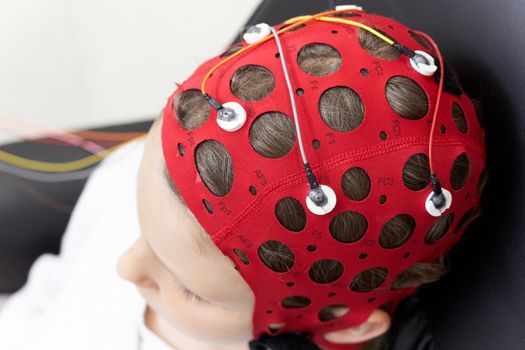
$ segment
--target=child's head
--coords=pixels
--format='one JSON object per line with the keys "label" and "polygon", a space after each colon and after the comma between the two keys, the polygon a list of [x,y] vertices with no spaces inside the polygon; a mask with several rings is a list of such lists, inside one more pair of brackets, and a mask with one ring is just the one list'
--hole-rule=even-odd
{"label": "child's head", "polygon": [[[172,328],[180,347],[207,350],[206,344],[223,344],[224,349],[245,349],[250,338],[298,331],[314,333],[316,343],[327,348],[354,348],[388,331],[392,312],[402,298],[413,293],[419,285],[437,280],[447,270],[442,258],[478,213],[479,198],[486,179],[483,134],[472,105],[450,72],[446,76],[434,137],[432,159],[428,155],[429,136],[438,88],[435,77],[418,74],[399,50],[365,30],[347,24],[311,21],[301,28],[281,34],[295,96],[305,152],[319,184],[332,187],[338,202],[327,215],[314,214],[304,202],[309,189],[298,144],[298,134],[276,44],[273,39],[228,61],[210,76],[206,91],[221,103],[236,101],[248,112],[245,125],[233,133],[219,128],[215,113],[199,91],[204,77],[213,66],[231,55],[234,49],[205,63],[171,96],[161,118],[155,122],[148,137],[139,176],[139,213],[142,235],[118,265],[122,275],[136,283],[149,304]],[[412,50],[424,50],[436,56],[429,41],[392,19],[361,13],[349,19],[369,25]],[[431,189],[431,166],[445,189],[452,192],[453,202],[440,216],[432,216],[424,206]],[[189,295],[180,284],[205,300]]]}

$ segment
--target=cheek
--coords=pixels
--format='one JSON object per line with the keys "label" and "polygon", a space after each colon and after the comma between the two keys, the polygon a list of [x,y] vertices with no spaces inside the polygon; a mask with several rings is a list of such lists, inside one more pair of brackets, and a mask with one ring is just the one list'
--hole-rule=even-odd
{"label": "cheek", "polygon": [[180,290],[178,292],[176,285],[163,285],[160,291],[159,299],[156,306],[151,305],[153,309],[174,327],[191,337],[207,343],[224,344],[231,344],[249,341],[252,337],[252,318],[253,310],[243,309],[226,309],[217,305],[209,304],[201,304],[187,300]]}

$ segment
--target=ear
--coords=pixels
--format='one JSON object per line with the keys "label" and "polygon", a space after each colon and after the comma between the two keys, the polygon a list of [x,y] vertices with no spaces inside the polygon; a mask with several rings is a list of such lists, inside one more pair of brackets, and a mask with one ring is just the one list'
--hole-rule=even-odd
{"label": "ear", "polygon": [[359,343],[368,341],[385,333],[390,328],[391,322],[390,314],[381,309],[375,309],[370,315],[366,321],[358,326],[327,333],[324,336],[327,341],[340,344],[340,343],[347,344]]}

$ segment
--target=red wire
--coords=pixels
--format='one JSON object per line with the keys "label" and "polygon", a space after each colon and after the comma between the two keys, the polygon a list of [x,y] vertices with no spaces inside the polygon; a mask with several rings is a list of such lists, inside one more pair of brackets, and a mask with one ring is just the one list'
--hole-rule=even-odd
{"label": "red wire", "polygon": [[432,38],[425,33],[418,31],[413,31],[426,38],[432,45],[438,57],[440,70],[440,77],[438,91],[436,101],[436,106],[434,112],[430,134],[429,149],[429,159],[430,169],[431,173],[435,173],[434,172],[432,157],[432,150],[434,130],[441,98],[443,85],[444,75],[444,68],[443,59],[440,51],[437,45]]}

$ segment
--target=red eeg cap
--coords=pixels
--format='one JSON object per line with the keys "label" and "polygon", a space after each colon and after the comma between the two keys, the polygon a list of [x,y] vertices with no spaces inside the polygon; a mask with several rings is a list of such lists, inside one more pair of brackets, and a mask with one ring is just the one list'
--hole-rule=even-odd
{"label": "red eeg cap", "polygon": [[[442,214],[454,213],[454,218],[448,232],[435,243],[427,244],[424,240],[426,234],[439,217],[433,217],[426,211],[424,203],[431,190],[430,184],[422,190],[412,191],[403,184],[402,173],[406,161],[416,153],[428,154],[429,135],[438,87],[434,76],[423,76],[414,70],[404,54],[394,61],[382,60],[367,53],[360,45],[357,38],[358,28],[346,24],[312,21],[301,29],[284,33],[280,36],[284,49],[293,87],[304,89],[304,95],[295,97],[306,154],[319,183],[329,185],[337,194],[337,204],[333,211],[323,216],[314,215],[306,208],[305,199],[309,189],[297,141],[291,151],[281,158],[266,158],[256,152],[251,145],[249,135],[251,123],[261,114],[272,111],[281,112],[294,119],[275,39],[270,40],[222,65],[207,82],[207,92],[221,103],[233,101],[240,103],[247,111],[247,123],[237,132],[227,132],[218,126],[214,108],[204,124],[192,131],[184,130],[176,119],[172,101],[176,94],[189,89],[199,89],[204,75],[223,58],[217,56],[201,65],[168,100],[164,112],[162,139],[164,155],[170,175],[189,208],[216,244],[236,265],[240,273],[253,290],[256,299],[253,317],[253,337],[297,331],[314,333],[314,343],[333,349],[355,349],[362,344],[334,344],[323,339],[324,333],[359,325],[366,320],[371,312],[386,302],[393,301],[394,310],[403,298],[415,292],[415,288],[392,290],[390,286],[395,277],[415,263],[435,261],[460,239],[465,226],[457,226],[469,209],[478,210],[480,197],[476,187],[485,165],[485,137],[470,99],[464,92],[459,97],[443,91],[434,134],[433,153],[433,166],[442,186],[452,193],[452,206]],[[194,151],[201,142],[211,139],[218,141],[226,148],[233,162],[234,178],[231,191],[223,197],[217,197],[209,191],[199,176],[194,159]],[[321,119],[318,104],[322,92],[336,86],[350,87],[360,96],[365,107],[364,119],[356,129],[345,133],[333,130]],[[418,83],[427,94],[430,103],[427,115],[419,120],[403,119],[391,109],[385,96],[385,86],[390,78],[398,75],[409,77]],[[268,96],[257,102],[246,102],[234,96],[230,89],[230,81],[237,68],[254,64],[268,68],[275,77],[275,88]],[[305,74],[297,64],[298,51],[304,46],[313,43],[326,43],[337,49],[342,57],[342,64],[335,73],[318,77]],[[333,238],[328,230],[332,217],[346,211],[358,212],[367,219],[368,227],[363,237],[355,243],[342,243]],[[415,229],[406,242],[398,247],[389,249],[381,246],[379,239],[382,226],[390,219],[400,214],[409,214],[415,221]],[[430,51],[409,35],[409,28],[394,20],[376,15],[363,13],[361,17],[351,17],[355,21],[366,21],[412,50]],[[294,253],[294,264],[288,272],[276,272],[267,267],[258,256],[258,248],[269,239],[284,243]],[[286,197],[296,198],[306,211],[306,227],[299,232],[293,232],[281,225],[275,215],[275,203]],[[354,201],[344,195],[341,185],[343,174],[351,167],[359,167],[365,170],[371,181],[371,191],[364,200]],[[320,284],[309,278],[309,269],[317,260],[335,259],[345,267],[342,275],[332,283]],[[349,288],[354,277],[365,270],[377,267],[385,268],[389,275],[379,288],[368,292],[356,292]],[[463,153],[467,155],[470,171],[465,185],[457,190],[451,187],[450,174],[454,160]],[[323,322],[318,316],[321,309],[330,305],[346,305],[350,310],[340,318]],[[462,109],[469,129],[463,134],[453,120],[452,106],[454,102]],[[302,296],[306,306],[299,308],[285,308],[280,302],[289,296]],[[270,332],[268,324],[282,322],[286,325],[276,332]],[[246,265],[233,250],[241,250],[250,261]],[[214,208],[212,214],[203,206],[204,199]],[[314,138],[321,142],[317,150],[311,145]],[[387,132],[386,141],[379,137],[380,131]],[[369,73],[366,77],[359,72],[364,67]],[[447,129],[444,134],[438,129],[441,124]],[[186,149],[182,155],[179,150],[179,143]],[[386,196],[386,202],[380,203],[379,196]],[[307,250],[308,245],[316,245],[316,250]],[[256,194],[251,194],[250,186],[256,187]]]}

